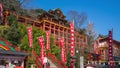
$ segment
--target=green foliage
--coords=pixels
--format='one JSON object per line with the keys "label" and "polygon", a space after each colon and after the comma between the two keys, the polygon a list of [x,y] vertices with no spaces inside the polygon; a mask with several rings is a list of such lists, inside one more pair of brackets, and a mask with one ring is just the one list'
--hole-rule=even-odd
{"label": "green foliage", "polygon": [[19,45],[21,45],[21,49],[24,50],[28,51],[29,50],[30,50],[29,46],[28,37],[26,34],[21,40],[21,44]]}
{"label": "green foliage", "polygon": [[27,33],[27,30],[25,25],[19,23],[18,25],[19,27],[18,28],[22,39]]}
{"label": "green foliage", "polygon": [[[38,39],[37,38],[41,36],[45,37],[44,38],[44,47],[46,44],[45,32],[39,29],[40,28],[32,27],[32,31],[33,45],[33,51],[34,49],[36,53],[39,54],[40,52],[40,48],[38,43]],[[28,40],[27,29],[26,30],[27,27],[25,25],[19,24],[19,28],[18,28],[20,32],[21,36],[21,40],[19,45],[20,45],[22,50],[31,51],[31,48],[29,48],[29,44]],[[60,49],[61,48],[59,48],[54,44],[54,40],[51,34],[50,39],[50,51],[51,53],[57,55],[55,56],[59,57]]]}
{"label": "green foliage", "polygon": [[9,17],[8,17],[7,21],[10,26],[8,30],[6,32],[6,37],[4,37],[12,43],[12,44],[16,45],[20,43],[19,41],[21,40],[18,38],[22,37],[20,35],[20,33],[18,29],[18,23],[15,17],[16,16],[11,16]]}
{"label": "green foliage", "polygon": [[67,58],[67,66],[70,66],[70,52],[68,52],[67,56],[66,60]]}
{"label": "green foliage", "polygon": [[19,44],[20,39],[18,38],[20,38],[20,34],[18,29],[14,27],[16,26],[12,25],[10,28],[10,30],[9,28],[7,34],[7,38],[12,44],[16,45]]}
{"label": "green foliage", "polygon": [[0,26],[0,36],[4,38],[6,38],[6,36],[7,30],[10,28],[7,26]]}
{"label": "green foliage", "polygon": [[[21,36],[21,42],[20,40],[21,44],[20,42],[21,48],[22,50],[31,51],[33,49],[29,48],[28,34],[27,31],[27,27],[30,27],[28,26],[24,26],[26,25],[19,24],[19,29]],[[32,28],[32,32],[33,44],[33,48],[36,52],[38,55],[40,50],[37,38],[38,37],[44,34],[42,33],[44,32],[42,32],[38,29],[34,27]]]}
{"label": "green foliage", "polygon": [[33,48],[38,55],[40,51],[39,43],[38,45],[38,39],[36,39],[40,36],[41,36],[45,37],[45,33],[38,28],[33,27],[32,31],[32,35],[33,37],[32,36],[33,40]]}
{"label": "green foliage", "polygon": [[50,52],[53,54],[60,60],[60,48],[54,44],[54,37],[53,39],[52,35],[50,35]]}
{"label": "green foliage", "polygon": [[56,55],[57,56],[60,52],[60,47],[59,49],[56,45],[52,45],[50,46],[51,50],[50,51],[51,53]]}
{"label": "green foliage", "polygon": [[[17,22],[16,17],[12,15],[11,15],[7,17],[7,24],[9,25],[13,24],[12,23]],[[15,23],[16,25],[17,27],[17,24]]]}
{"label": "green foliage", "polygon": [[27,33],[26,26],[22,24],[19,23],[18,25],[19,27],[18,28],[21,36],[20,39],[20,43],[18,44],[21,49],[22,50],[26,50],[27,51],[31,50],[28,45],[29,45]]}

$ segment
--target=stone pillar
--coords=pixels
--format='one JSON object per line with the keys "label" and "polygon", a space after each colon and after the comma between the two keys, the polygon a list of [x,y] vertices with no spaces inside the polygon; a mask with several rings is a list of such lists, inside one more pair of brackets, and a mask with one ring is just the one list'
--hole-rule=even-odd
{"label": "stone pillar", "polygon": [[24,60],[22,60],[21,66],[24,68]]}
{"label": "stone pillar", "polygon": [[80,56],[80,68],[84,68],[84,57],[82,56]]}
{"label": "stone pillar", "polygon": [[12,66],[11,65],[11,61],[9,59],[8,61],[8,67]]}

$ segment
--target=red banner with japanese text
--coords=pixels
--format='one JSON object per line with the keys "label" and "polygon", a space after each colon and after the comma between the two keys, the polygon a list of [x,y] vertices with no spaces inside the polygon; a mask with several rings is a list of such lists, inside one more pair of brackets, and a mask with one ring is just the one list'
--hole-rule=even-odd
{"label": "red banner with japanese text", "polygon": [[49,31],[46,31],[46,49],[49,50],[50,48],[50,40],[49,35]]}
{"label": "red banner with japanese text", "polygon": [[109,53],[109,57],[110,67],[108,68],[114,68],[113,55],[113,51],[112,44],[113,44],[112,40],[113,42],[112,37],[112,31],[109,31],[108,36],[108,41],[109,39],[108,43],[109,41],[109,47],[108,51]]}
{"label": "red banner with japanese text", "polygon": [[65,51],[64,42],[64,38],[60,38],[61,51],[61,59],[64,64],[66,62]]}
{"label": "red banner with japanese text", "polygon": [[73,56],[74,56],[74,24],[72,23],[70,23],[70,55]]}
{"label": "red banner with japanese text", "polygon": [[27,29],[28,35],[29,47],[32,48],[32,27],[28,27]]}
{"label": "red banner with japanese text", "polygon": [[40,46],[41,50],[40,52],[40,56],[41,60],[40,58],[42,64],[43,64],[44,56],[44,39],[41,35],[41,37],[38,37],[38,42]]}

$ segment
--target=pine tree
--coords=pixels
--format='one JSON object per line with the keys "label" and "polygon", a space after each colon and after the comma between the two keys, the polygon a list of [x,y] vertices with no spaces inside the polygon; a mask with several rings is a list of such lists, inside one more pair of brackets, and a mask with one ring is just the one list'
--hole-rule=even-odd
{"label": "pine tree", "polygon": [[21,38],[20,33],[18,27],[18,23],[14,16],[12,18],[12,15],[8,22],[11,23],[11,24],[8,30],[7,29],[6,37],[11,43],[15,45],[19,44],[20,40],[20,36]]}

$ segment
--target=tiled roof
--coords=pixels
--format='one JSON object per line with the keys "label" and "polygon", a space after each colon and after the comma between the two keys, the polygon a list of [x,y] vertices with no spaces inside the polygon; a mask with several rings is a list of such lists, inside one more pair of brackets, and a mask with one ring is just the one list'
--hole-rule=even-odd
{"label": "tiled roof", "polygon": [[21,52],[8,50],[2,50],[1,48],[0,53],[0,54],[7,55],[11,55],[24,56],[28,56],[28,53]]}

